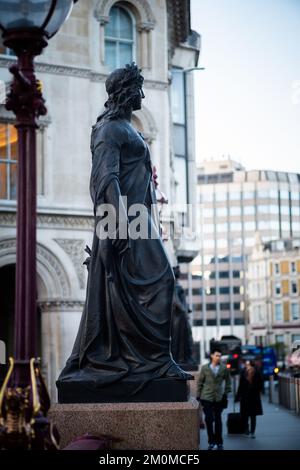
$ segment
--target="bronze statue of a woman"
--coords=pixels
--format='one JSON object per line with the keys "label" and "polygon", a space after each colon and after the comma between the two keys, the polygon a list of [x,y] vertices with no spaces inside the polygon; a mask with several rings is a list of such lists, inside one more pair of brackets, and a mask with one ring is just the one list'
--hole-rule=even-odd
{"label": "bronze statue of a woman", "polygon": [[[172,358],[170,343],[170,333],[174,284],[174,275],[151,210],[152,205],[156,204],[149,149],[142,136],[131,124],[132,111],[140,109],[144,94],[142,88],[143,78],[137,66],[133,63],[111,73],[105,83],[108,96],[104,111],[98,118],[91,135],[92,168],[90,184],[90,193],[94,205],[95,229],[89,264],[86,301],[77,337],[71,354],[57,382],[59,402],[145,401],[182,401],[176,391],[183,387],[192,376],[181,369]],[[129,230],[126,237],[120,237],[120,224],[125,220],[128,229],[132,219],[129,208],[134,204],[142,204],[146,214],[147,224],[152,236],[131,238]],[[99,238],[99,224],[104,217],[98,212],[103,204],[110,204],[115,208],[117,229],[114,237]],[[127,196],[127,208],[122,197]]]}

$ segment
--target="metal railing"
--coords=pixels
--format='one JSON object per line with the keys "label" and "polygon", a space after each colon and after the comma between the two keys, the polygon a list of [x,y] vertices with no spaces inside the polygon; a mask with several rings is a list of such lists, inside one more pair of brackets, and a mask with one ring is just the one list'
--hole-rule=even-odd
{"label": "metal railing", "polygon": [[280,373],[278,376],[279,401],[279,404],[295,412],[300,416],[300,378],[298,378],[286,373]]}

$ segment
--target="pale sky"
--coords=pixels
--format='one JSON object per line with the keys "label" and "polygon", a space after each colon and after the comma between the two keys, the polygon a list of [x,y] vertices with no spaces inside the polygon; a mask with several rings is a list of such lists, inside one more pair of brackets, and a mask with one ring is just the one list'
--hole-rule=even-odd
{"label": "pale sky", "polygon": [[195,80],[196,118],[196,152],[198,162],[205,158],[216,158],[229,154],[232,158],[241,162],[248,169],[260,168],[300,172],[300,0],[191,0],[191,17],[192,27],[202,35],[202,47],[199,66],[204,66],[206,70],[193,72]]}

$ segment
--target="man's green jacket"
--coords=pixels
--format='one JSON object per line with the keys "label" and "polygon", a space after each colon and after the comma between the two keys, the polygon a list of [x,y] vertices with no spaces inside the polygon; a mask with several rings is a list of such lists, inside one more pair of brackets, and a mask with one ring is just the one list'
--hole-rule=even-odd
{"label": "man's green jacket", "polygon": [[198,380],[197,389],[197,395],[200,399],[207,400],[212,402],[217,401],[215,402],[221,401],[224,393],[227,394],[231,391],[231,382],[230,373],[224,364],[221,363],[218,372],[216,376],[210,367],[210,364],[206,364],[201,367],[200,375]]}

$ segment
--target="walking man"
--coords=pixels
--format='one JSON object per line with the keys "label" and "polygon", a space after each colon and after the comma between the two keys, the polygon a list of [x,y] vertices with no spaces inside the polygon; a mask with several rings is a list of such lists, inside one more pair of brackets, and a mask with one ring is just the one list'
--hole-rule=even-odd
{"label": "walking man", "polygon": [[220,350],[215,349],[211,354],[211,362],[202,366],[198,382],[198,391],[197,396],[201,402],[205,416],[205,420],[207,429],[209,446],[207,450],[212,450],[215,448],[219,450],[223,450],[222,425],[222,410],[228,405],[224,404],[227,400],[227,394],[231,392],[231,382],[230,373],[224,364],[221,363],[221,358],[222,354]]}

